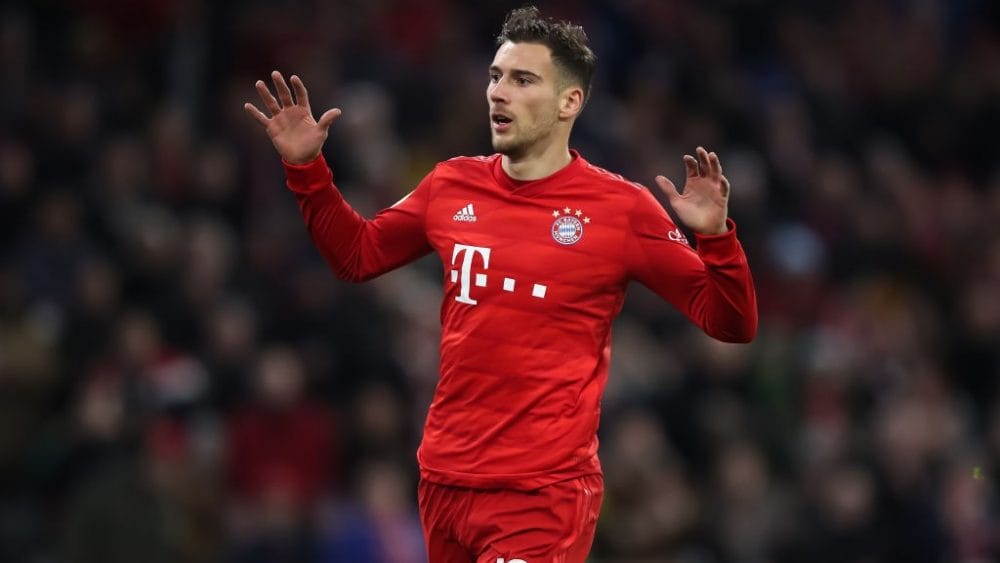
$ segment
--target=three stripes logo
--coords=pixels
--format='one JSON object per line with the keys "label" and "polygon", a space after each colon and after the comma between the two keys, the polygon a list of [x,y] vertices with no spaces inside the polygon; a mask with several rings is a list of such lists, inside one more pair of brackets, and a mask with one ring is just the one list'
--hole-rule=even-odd
{"label": "three stripes logo", "polygon": [[457,212],[453,217],[453,221],[468,222],[476,222],[477,218],[474,212],[473,205],[470,203],[464,207]]}

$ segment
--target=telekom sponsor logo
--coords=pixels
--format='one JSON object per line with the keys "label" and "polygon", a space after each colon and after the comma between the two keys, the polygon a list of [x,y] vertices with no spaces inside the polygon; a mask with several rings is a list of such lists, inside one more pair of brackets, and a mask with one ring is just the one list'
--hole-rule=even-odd
{"label": "telekom sponsor logo", "polygon": [[[489,268],[490,257],[492,252],[491,248],[459,244],[455,244],[452,257],[451,264],[454,268],[450,270],[450,282],[459,284],[459,293],[454,299],[459,302],[470,305],[477,305],[479,301],[471,296],[472,287],[486,288],[489,282],[489,276],[485,273]],[[548,288],[545,284],[533,283],[531,287],[530,296],[541,299],[545,299]],[[502,291],[515,294],[519,283],[514,278],[504,277],[502,281]]]}

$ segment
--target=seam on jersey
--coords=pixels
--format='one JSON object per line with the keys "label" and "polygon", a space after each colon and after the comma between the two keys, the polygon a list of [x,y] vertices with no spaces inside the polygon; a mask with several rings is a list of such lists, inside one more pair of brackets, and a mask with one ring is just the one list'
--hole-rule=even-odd
{"label": "seam on jersey", "polygon": [[607,176],[631,188],[640,190],[649,189],[642,184],[629,179],[618,173],[613,172],[602,167],[596,165],[588,161],[587,164],[588,168],[596,173]]}
{"label": "seam on jersey", "polygon": [[586,480],[590,475],[577,478],[578,486],[583,495],[582,500],[582,508],[580,516],[578,519],[578,526],[572,535],[571,540],[560,546],[560,550],[555,556],[555,563],[565,563],[567,557],[572,550],[575,544],[579,541],[590,524],[591,516],[591,511],[594,505],[594,499],[595,497],[593,489],[586,484]]}
{"label": "seam on jersey", "polygon": [[585,522],[587,518],[588,509],[587,502],[587,488],[583,481],[583,477],[578,477],[571,482],[575,490],[574,501],[574,516],[570,521],[570,529],[567,535],[559,544],[558,549],[560,553],[559,557],[564,558],[566,553],[579,537],[581,529],[581,524]]}
{"label": "seam on jersey", "polygon": [[[636,241],[636,231],[634,217],[636,209],[642,200],[641,195],[642,192],[638,192],[633,198],[632,204],[628,209],[626,213],[626,218],[628,222],[628,227],[624,233],[624,239],[622,247],[626,249],[625,256],[629,255],[628,248],[633,245],[637,247],[638,252],[642,253],[644,257],[648,258],[641,244]],[[635,270],[634,265],[628,262],[624,262],[626,279],[633,280],[638,280]]]}
{"label": "seam on jersey", "polygon": [[436,174],[441,164],[437,164],[431,171],[429,177],[429,187],[426,201],[422,211],[421,220],[423,235],[428,247],[430,247],[433,252],[433,247],[431,244],[427,224],[428,211],[432,201],[435,196],[436,181]]}

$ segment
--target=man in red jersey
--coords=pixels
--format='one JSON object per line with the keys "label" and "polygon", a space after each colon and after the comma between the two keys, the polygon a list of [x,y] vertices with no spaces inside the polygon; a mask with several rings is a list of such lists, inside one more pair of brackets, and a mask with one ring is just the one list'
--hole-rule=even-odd
{"label": "man in red jersey", "polygon": [[569,146],[570,131],[587,98],[595,60],[580,26],[544,19],[534,7],[515,10],[507,16],[489,72],[487,96],[494,156],[458,157],[438,164],[408,196],[368,221],[355,212],[337,190],[320,150],[339,109],[330,109],[315,122],[302,80],[292,75],[290,89],[279,72],[272,73],[277,99],[262,80],[255,84],[269,116],[248,103],[245,108],[266,130],[283,161],[290,189],[296,197],[313,240],[339,279],[365,281],[435,251],[444,263],[440,376],[417,455],[420,468],[419,505],[430,561],[493,563],[584,562],[592,543],[603,490],[596,435],[610,352],[610,326],[622,305],[628,281],[635,279],[652,289],[710,335],[726,342],[749,342],[757,327],[756,299],[746,258],[727,214],[729,187],[717,155],[698,148],[695,156],[684,156],[687,176],[683,194],[663,175],[655,178],[681,221],[696,234],[696,251],[646,188],[592,165]]}

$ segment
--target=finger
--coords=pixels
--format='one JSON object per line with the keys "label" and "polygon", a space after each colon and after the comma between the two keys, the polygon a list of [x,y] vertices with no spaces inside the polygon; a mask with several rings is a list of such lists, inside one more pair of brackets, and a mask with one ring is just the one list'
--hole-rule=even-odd
{"label": "finger", "polygon": [[317,123],[323,130],[328,129],[334,120],[341,115],[342,111],[338,108],[334,108],[327,111],[322,115]]}
{"label": "finger", "polygon": [[721,194],[724,199],[728,199],[731,191],[731,186],[729,180],[725,176],[721,176]]}
{"label": "finger", "polygon": [[707,176],[709,172],[709,159],[708,152],[704,148],[699,146],[696,150],[697,157],[699,166],[699,171],[701,176]]}
{"label": "finger", "polygon": [[287,107],[295,104],[294,103],[291,93],[282,75],[279,71],[276,70],[271,73],[272,80],[275,86],[278,97],[281,103],[282,107]]}
{"label": "finger", "polygon": [[684,155],[683,160],[685,165],[687,176],[690,178],[699,176],[698,163],[696,159],[690,155]]}
{"label": "finger", "polygon": [[661,190],[668,198],[671,201],[682,197],[672,182],[664,176],[659,175],[654,178],[657,184]]}
{"label": "finger", "polygon": [[257,107],[250,103],[245,103],[244,108],[246,112],[258,122],[266,128],[270,119],[257,108]]}
{"label": "finger", "polygon": [[715,152],[711,152],[708,156],[709,156],[709,175],[714,179],[718,179],[722,177],[722,169],[720,160]]}
{"label": "finger", "polygon": [[271,93],[266,84],[261,80],[259,80],[255,83],[255,87],[266,108],[272,116],[280,112],[281,108],[277,101]]}
{"label": "finger", "polygon": [[292,75],[290,78],[291,84],[294,90],[295,98],[298,105],[308,108],[309,104],[308,94],[303,82],[301,80],[297,75]]}

